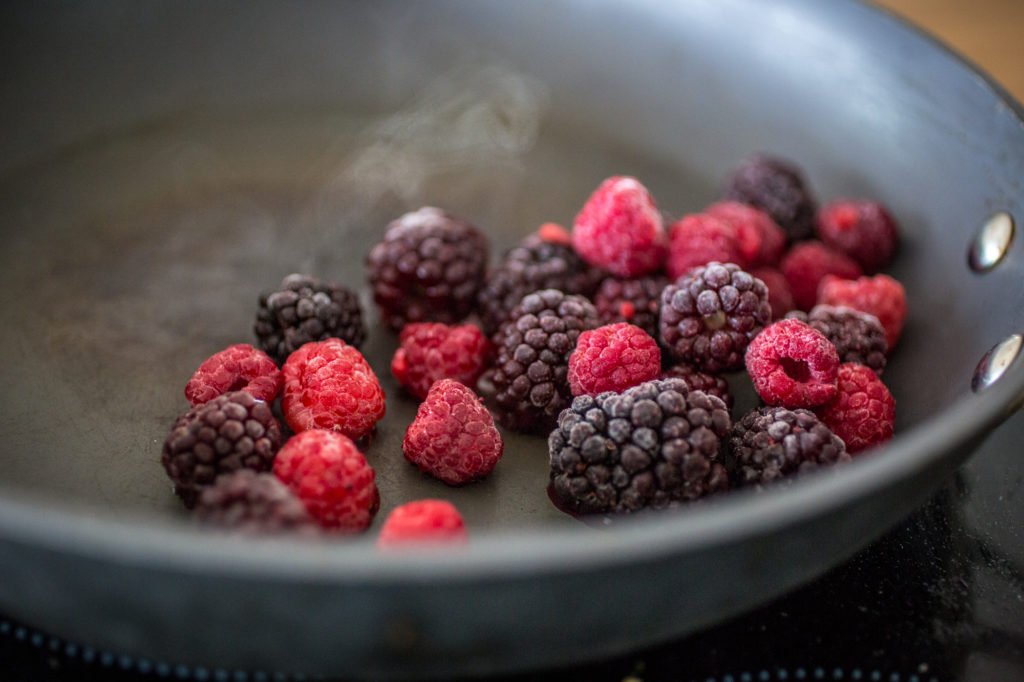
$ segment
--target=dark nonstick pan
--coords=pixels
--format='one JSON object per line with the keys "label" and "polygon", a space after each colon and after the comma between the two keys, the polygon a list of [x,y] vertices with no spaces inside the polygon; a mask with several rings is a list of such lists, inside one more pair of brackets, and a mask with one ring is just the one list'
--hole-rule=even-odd
{"label": "dark nonstick pan", "polygon": [[[1024,372],[1011,339],[1024,328],[1019,242],[991,267],[992,239],[969,260],[978,232],[994,214],[1024,215],[1024,123],[1021,108],[995,85],[927,37],[872,7],[845,1],[550,2],[366,2],[326,4],[26,3],[5,6],[0,38],[5,76],[0,83],[0,302],[3,396],[0,412],[0,611],[58,635],[123,653],[214,667],[390,677],[511,671],[609,656],[709,625],[793,588],[852,555],[919,506],[1024,399]],[[891,273],[906,285],[910,309],[904,336],[884,375],[897,401],[897,438],[833,471],[759,493],[735,492],[689,509],[584,524],[556,510],[547,498],[545,441],[507,433],[505,457],[488,480],[456,490],[421,475],[401,458],[400,441],[416,407],[385,371],[397,340],[376,328],[364,349],[386,385],[388,416],[367,451],[381,487],[382,509],[371,531],[354,541],[246,540],[198,531],[172,494],[158,455],[171,423],[186,407],[181,389],[200,361],[231,343],[251,342],[257,294],[297,270],[363,289],[363,257],[389,220],[423,204],[440,205],[486,230],[495,255],[547,220],[569,223],[591,190],[612,173],[641,177],[668,214],[692,213],[717,198],[720,182],[739,159],[758,150],[798,161],[819,199],[861,195],[884,201],[901,223],[905,242]],[[381,519],[396,504],[422,497],[450,498],[466,515],[472,541],[456,552],[381,555],[372,545]],[[976,375],[982,356],[1009,338],[1009,343]]]}

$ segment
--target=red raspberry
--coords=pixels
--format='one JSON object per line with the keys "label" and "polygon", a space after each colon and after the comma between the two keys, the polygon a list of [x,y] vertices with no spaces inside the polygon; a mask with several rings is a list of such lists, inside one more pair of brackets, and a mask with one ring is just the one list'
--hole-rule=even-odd
{"label": "red raspberry", "polygon": [[450,379],[443,379],[434,383],[425,400],[421,403],[415,419],[407,429],[403,443],[403,451],[406,459],[420,469],[451,485],[457,485],[488,476],[503,454],[503,442],[492,417],[476,394],[469,387]]}
{"label": "red raspberry", "polygon": [[900,336],[907,311],[905,288],[897,280],[883,274],[870,277],[861,277],[855,280],[829,276],[823,279],[818,303],[834,306],[846,306],[876,316],[884,330],[889,354],[895,346]]}
{"label": "red raspberry", "polygon": [[406,503],[393,509],[384,522],[379,533],[377,544],[379,548],[390,548],[422,543],[464,543],[469,538],[463,518],[455,507],[449,502],[437,499],[425,499]]}
{"label": "red raspberry", "polygon": [[747,349],[745,360],[748,373],[759,396],[769,405],[796,408],[821,405],[833,398],[837,391],[836,382],[839,360],[835,347],[825,336],[805,323],[795,319],[784,319],[771,324],[753,339]]}
{"label": "red raspberry", "polygon": [[467,385],[474,385],[485,368],[489,349],[489,342],[479,328],[472,324],[451,326],[440,323],[413,323],[405,326],[400,333],[400,346],[396,351],[391,364],[391,370],[396,379],[413,395],[421,399],[426,397],[431,385],[437,380],[449,377]]}
{"label": "red raspberry", "polygon": [[567,246],[572,246],[572,234],[564,227],[558,223],[546,222],[539,227],[537,234],[541,240],[552,243],[561,244]]}
{"label": "red raspberry", "polygon": [[658,270],[664,261],[666,253],[666,240],[662,218],[649,191],[634,177],[614,176],[605,180],[589,198],[576,218],[572,235],[574,248],[586,262],[623,277],[636,277]]}
{"label": "red raspberry", "polygon": [[820,209],[816,217],[816,231],[822,242],[856,260],[865,272],[873,274],[888,265],[898,246],[899,237],[897,225],[883,205],[876,201],[841,199],[828,203]]}
{"label": "red raspberry", "polygon": [[778,264],[785,250],[787,239],[786,234],[767,213],[752,206],[735,201],[724,200],[714,203],[705,209],[705,213],[729,222],[735,228],[740,249],[748,266],[766,265],[773,266]]}
{"label": "red raspberry", "polygon": [[792,295],[797,308],[806,311],[813,307],[818,301],[818,292],[821,281],[827,274],[852,279],[863,275],[860,266],[847,256],[817,241],[806,241],[792,246],[783,258],[780,267],[789,284]]}
{"label": "red raspberry", "polygon": [[282,399],[282,409],[288,424],[295,433],[311,429],[331,429],[357,440],[369,434],[385,413],[385,395],[375,374],[360,352],[340,339],[334,338],[318,342],[307,343],[291,354],[283,366],[284,384]]}
{"label": "red raspberry", "polygon": [[234,344],[215,354],[202,363],[185,387],[185,396],[192,407],[206,402],[222,394],[242,389],[261,401],[272,402],[280,391],[283,381],[283,376],[276,364],[267,354],[248,344]]}
{"label": "red raspberry", "polygon": [[822,422],[844,441],[848,452],[855,453],[889,440],[893,436],[895,411],[893,397],[887,388],[870,367],[854,363],[846,363],[839,366],[837,381],[838,390],[834,398],[816,411]]}
{"label": "red raspberry", "polygon": [[661,366],[661,353],[656,341],[639,327],[625,322],[608,325],[581,333],[575,348],[568,361],[568,379],[573,396],[586,395],[594,396],[607,391],[620,392],[630,387],[659,377]]}
{"label": "red raspberry", "polygon": [[768,289],[768,298],[772,314],[772,319],[782,319],[788,313],[796,307],[788,281],[782,272],[773,267],[763,266],[750,270],[751,275],[762,280]]}
{"label": "red raspberry", "polygon": [[689,214],[672,224],[669,235],[669,252],[665,267],[670,279],[677,280],[695,267],[702,266],[710,262],[735,263],[741,265],[745,262],[737,236],[737,231],[729,221],[706,214]]}
{"label": "red raspberry", "polygon": [[320,429],[312,429],[294,435],[280,449],[273,463],[273,472],[303,503],[309,513],[321,527],[351,533],[359,532],[367,528],[379,507],[380,497],[375,482],[375,473],[351,439],[337,432]]}

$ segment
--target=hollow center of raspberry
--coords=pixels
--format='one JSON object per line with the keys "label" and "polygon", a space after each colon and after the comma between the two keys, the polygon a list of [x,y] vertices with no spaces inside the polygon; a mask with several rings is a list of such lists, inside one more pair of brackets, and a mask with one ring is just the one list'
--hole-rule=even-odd
{"label": "hollow center of raspberry", "polygon": [[726,325],[727,317],[724,311],[719,310],[712,314],[703,316],[704,323],[709,330],[717,330],[722,328]]}
{"label": "hollow center of raspberry", "polygon": [[232,392],[242,390],[247,386],[249,382],[245,379],[239,376],[225,392]]}
{"label": "hollow center of raspberry", "polygon": [[806,361],[787,357],[783,357],[780,361],[781,366],[786,374],[795,381],[801,383],[808,381],[811,377],[811,371]]}

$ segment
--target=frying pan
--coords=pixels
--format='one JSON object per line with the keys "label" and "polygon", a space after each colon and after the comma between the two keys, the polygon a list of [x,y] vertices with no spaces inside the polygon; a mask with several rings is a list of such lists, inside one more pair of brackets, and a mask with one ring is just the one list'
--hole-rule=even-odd
{"label": "frying pan", "polygon": [[[925,501],[990,431],[1024,402],[1024,372],[1010,343],[975,374],[985,353],[1023,329],[1020,246],[1011,242],[1003,258],[969,263],[979,230],[993,214],[1023,215],[1024,133],[1021,108],[993,83],[923,34],[878,10],[853,2],[723,0],[511,3],[442,1],[428,3],[356,2],[341,4],[24,3],[6,6],[0,36],[5,75],[0,88],[0,209],[4,243],[0,273],[0,347],[4,348],[0,517],[0,611],[66,638],[123,653],[204,666],[374,677],[404,677],[508,672],[605,657],[693,631],[763,602],[822,573],[877,537]],[[569,223],[589,192],[608,174],[639,176],[670,216],[696,211],[716,198],[721,180],[739,159],[756,150],[787,156],[802,165],[818,199],[863,195],[884,201],[901,223],[905,242],[891,273],[906,284],[911,313],[885,376],[897,402],[897,438],[837,469],[757,493],[739,491],[678,511],[580,522],[557,511],[547,499],[544,440],[506,433],[506,454],[489,480],[455,489],[425,478],[401,459],[400,440],[417,407],[385,371],[396,339],[374,325],[364,350],[386,387],[388,415],[367,451],[384,498],[377,522],[362,538],[314,541],[225,537],[195,528],[172,494],[159,463],[160,446],[174,418],[187,408],[180,391],[199,362],[230,343],[249,342],[257,295],[297,270],[363,289],[362,257],[392,217],[424,204],[440,205],[486,230],[495,255],[547,220]],[[451,499],[466,515],[472,542],[459,550],[381,555],[372,545],[381,518],[395,505],[424,496]]]}

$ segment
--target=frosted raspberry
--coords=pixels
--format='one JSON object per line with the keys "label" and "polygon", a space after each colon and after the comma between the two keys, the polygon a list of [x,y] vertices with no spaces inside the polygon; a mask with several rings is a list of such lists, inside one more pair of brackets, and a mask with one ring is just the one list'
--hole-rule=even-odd
{"label": "frosted raspberry", "polygon": [[400,335],[400,346],[396,351],[391,364],[392,374],[411,394],[421,399],[425,397],[434,382],[443,378],[450,378],[467,385],[474,385],[485,368],[489,349],[489,342],[477,326],[470,324],[451,326],[440,323],[412,323],[404,327]]}
{"label": "frosted raspberry", "polygon": [[782,272],[772,267],[762,266],[750,270],[751,275],[763,281],[768,289],[768,298],[773,320],[782,319],[788,313],[796,307],[789,284]]}
{"label": "frosted raspberry", "polygon": [[824,404],[836,394],[836,379],[839,363],[838,355],[834,346],[825,336],[805,323],[795,319],[784,319],[767,326],[748,346],[745,360],[748,373],[758,394],[767,404],[792,408],[809,407]]}
{"label": "frosted raspberry", "polygon": [[589,198],[576,218],[573,230],[573,247],[586,262],[623,277],[634,277],[654,272],[661,267],[666,255],[666,240],[662,218],[650,193],[637,179],[625,176],[614,176],[605,180]]}
{"label": "frosted raspberry", "polygon": [[407,429],[403,443],[403,451],[406,459],[420,469],[451,485],[457,485],[488,476],[503,454],[503,442],[492,417],[479,398],[470,388],[451,379],[443,379],[434,383],[421,405],[413,422]]}
{"label": "frosted raspberry", "polygon": [[881,324],[884,330],[889,353],[891,353],[900,337],[907,310],[906,293],[901,283],[886,275],[881,274],[870,277],[863,277],[853,280],[829,276],[822,281],[819,302],[826,305],[851,307],[875,316]]}
{"label": "frosted raspberry", "polygon": [[793,310],[788,316],[805,322],[822,333],[835,345],[841,363],[856,363],[869,366],[880,377],[886,365],[886,352],[887,348],[884,331],[879,321],[874,316],[852,308],[817,305],[808,313]]}
{"label": "frosted raspberry", "polygon": [[736,263],[742,266],[746,260],[741,252],[736,230],[731,222],[706,214],[690,214],[672,224],[669,234],[669,252],[665,268],[670,279],[675,280],[681,277],[695,267],[705,265],[710,262]]}
{"label": "frosted raspberry", "polygon": [[789,285],[796,307],[802,310],[808,310],[817,303],[820,283],[826,275],[833,275],[844,278],[858,278],[862,273],[860,266],[847,256],[816,241],[807,241],[792,246],[783,258],[780,267]]}
{"label": "frosted raspberry", "polygon": [[296,432],[312,429],[328,429],[338,431],[356,440],[369,434],[385,413],[385,395],[374,372],[358,350],[339,339],[329,339],[324,341],[305,344],[289,356],[283,367],[284,383],[281,406],[288,425]]}
{"label": "frosted raspberry", "polygon": [[271,402],[275,399],[283,384],[283,376],[273,359],[263,352],[248,344],[234,344],[215,354],[203,362],[185,387],[185,396],[192,407],[206,402],[222,394],[242,389],[261,401]]}
{"label": "frosted raspberry", "polygon": [[819,237],[825,244],[849,256],[859,263],[866,273],[874,274],[889,264],[898,246],[899,237],[897,224],[883,205],[876,201],[861,199],[840,199],[827,204],[819,210],[816,220],[816,230]]}
{"label": "frosted raspberry", "polygon": [[736,231],[738,244],[746,263],[750,267],[765,265],[774,266],[778,264],[785,250],[787,239],[785,232],[775,223],[767,213],[752,206],[735,201],[719,201],[707,207],[703,212],[731,223]]}
{"label": "frosted raspberry", "polygon": [[888,389],[871,368],[856,363],[846,363],[839,366],[837,381],[838,390],[834,398],[816,411],[822,422],[844,441],[849,452],[855,453],[887,441],[893,436],[895,411],[894,400]]}
{"label": "frosted raspberry", "polygon": [[406,547],[422,543],[459,544],[467,542],[468,536],[464,520],[454,505],[447,501],[436,499],[426,499],[406,503],[393,509],[384,522],[379,533],[377,544],[380,548]]}
{"label": "frosted raspberry", "polygon": [[351,439],[337,432],[320,429],[312,429],[294,435],[282,446],[273,463],[273,472],[303,503],[306,509],[322,528],[344,532],[355,533],[367,529],[379,507],[380,497],[375,482],[375,472]]}
{"label": "frosted raspberry", "polygon": [[617,323],[581,333],[568,362],[568,379],[573,396],[586,395],[595,396],[605,391],[620,392],[632,386],[658,378],[661,368],[661,352],[655,340],[640,328],[628,323]]}

